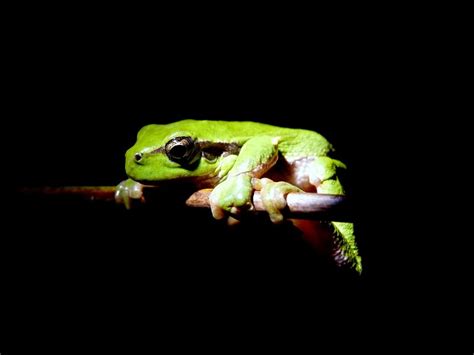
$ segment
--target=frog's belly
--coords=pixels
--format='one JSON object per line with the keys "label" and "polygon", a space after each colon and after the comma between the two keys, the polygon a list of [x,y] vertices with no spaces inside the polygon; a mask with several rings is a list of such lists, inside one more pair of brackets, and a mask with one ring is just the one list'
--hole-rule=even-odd
{"label": "frog's belly", "polygon": [[307,192],[316,192],[316,188],[309,181],[309,175],[311,164],[315,159],[311,157],[307,157],[294,160],[288,160],[280,156],[276,164],[263,176],[271,179],[275,181],[285,181],[298,187]]}

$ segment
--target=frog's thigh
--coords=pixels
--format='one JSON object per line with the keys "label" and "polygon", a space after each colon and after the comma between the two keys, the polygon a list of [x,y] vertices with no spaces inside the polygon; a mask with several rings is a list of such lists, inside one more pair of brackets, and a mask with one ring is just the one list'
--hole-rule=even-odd
{"label": "frog's thigh", "polygon": [[[316,157],[310,167],[309,174],[309,180],[316,188],[318,193],[344,195],[344,190],[336,174],[338,168],[346,168],[342,162],[328,157]],[[330,222],[334,228],[336,236],[336,247],[333,255],[337,264],[342,265],[349,264],[360,273],[362,269],[361,258],[359,256],[354,234],[354,227],[352,223],[344,222],[334,222]]]}
{"label": "frog's thigh", "polygon": [[345,168],[345,165],[341,162],[337,160],[327,157],[315,157],[312,163],[309,167],[308,175],[310,183],[316,187],[318,193],[335,194],[344,194],[344,190],[342,186],[337,177],[337,168]]}

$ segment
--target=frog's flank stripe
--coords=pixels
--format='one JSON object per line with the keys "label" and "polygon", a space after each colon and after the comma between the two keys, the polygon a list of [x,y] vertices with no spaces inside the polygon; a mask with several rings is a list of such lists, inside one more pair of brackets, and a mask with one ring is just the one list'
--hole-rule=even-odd
{"label": "frog's flank stripe", "polygon": [[219,156],[224,153],[227,155],[238,155],[240,151],[241,147],[236,143],[215,142],[205,141],[198,141],[197,143],[200,149],[207,154],[215,156]]}

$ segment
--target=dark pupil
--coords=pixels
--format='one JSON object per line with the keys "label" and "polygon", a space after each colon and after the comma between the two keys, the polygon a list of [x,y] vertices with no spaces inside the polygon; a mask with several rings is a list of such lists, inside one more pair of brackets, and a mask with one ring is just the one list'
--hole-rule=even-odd
{"label": "dark pupil", "polygon": [[186,147],[183,145],[174,145],[170,150],[170,155],[176,158],[182,158],[186,153]]}

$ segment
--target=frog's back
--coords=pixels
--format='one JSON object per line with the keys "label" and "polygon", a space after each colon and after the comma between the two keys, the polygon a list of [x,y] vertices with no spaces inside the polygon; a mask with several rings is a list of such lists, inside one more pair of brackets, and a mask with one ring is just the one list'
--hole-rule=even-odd
{"label": "frog's back", "polygon": [[247,121],[223,121],[201,120],[193,120],[189,119],[173,123],[170,125],[177,125],[181,129],[198,132],[198,138],[201,140],[221,140],[227,142],[234,142],[240,145],[253,137],[261,135],[266,135],[278,138],[278,146],[283,155],[288,157],[313,156],[320,156],[325,155],[332,150],[332,146],[323,136],[316,132],[307,130],[281,127],[257,122]]}
{"label": "frog's back", "polygon": [[229,121],[207,120],[199,120],[187,119],[168,124],[167,126],[176,130],[182,130],[196,133],[199,139],[216,140],[243,142],[253,137],[264,134],[274,135],[278,132],[291,131],[291,129],[279,127],[261,123],[249,121]]}

